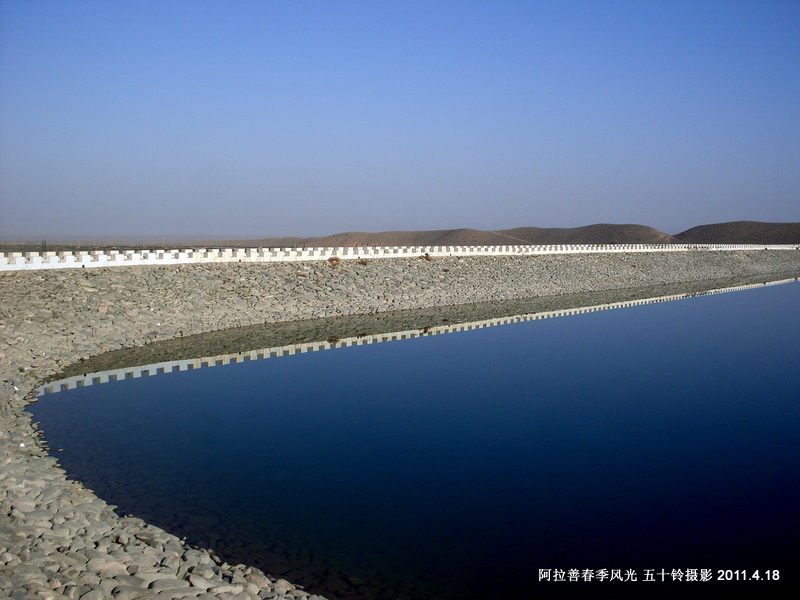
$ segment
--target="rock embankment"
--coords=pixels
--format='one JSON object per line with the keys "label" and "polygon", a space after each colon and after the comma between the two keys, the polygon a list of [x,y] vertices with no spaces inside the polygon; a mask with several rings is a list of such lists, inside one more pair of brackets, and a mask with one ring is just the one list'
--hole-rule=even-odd
{"label": "rock embankment", "polygon": [[65,367],[104,352],[187,335],[245,325],[456,304],[633,287],[778,272],[800,272],[800,251],[701,251],[684,253],[555,255],[527,257],[492,257],[258,264],[205,264],[163,267],[38,271],[0,273],[0,566],[0,598],[64,598],[88,600],[152,598],[251,599],[315,596],[245,565],[229,565],[209,551],[189,547],[179,539],[134,517],[121,517],[91,491],[70,480],[43,448],[42,438],[24,409],[35,386]]}

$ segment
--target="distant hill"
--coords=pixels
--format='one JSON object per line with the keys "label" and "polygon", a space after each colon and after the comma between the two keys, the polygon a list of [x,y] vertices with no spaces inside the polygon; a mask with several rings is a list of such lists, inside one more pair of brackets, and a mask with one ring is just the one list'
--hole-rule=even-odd
{"label": "distant hill", "polygon": [[464,246],[487,245],[625,243],[668,243],[676,241],[671,237],[650,227],[638,225],[621,225],[597,224],[575,228],[548,228],[526,227],[494,231],[467,229],[417,231],[397,231],[373,233],[363,232],[347,232],[322,237],[304,238],[270,238],[252,241],[256,246],[273,247],[293,247],[374,246]]}
{"label": "distant hill", "polygon": [[676,235],[675,240],[682,243],[741,243],[764,244],[785,244],[800,243],[800,223],[774,223],[747,221],[732,222],[697,226]]}
{"label": "distant hill", "polygon": [[326,236],[305,238],[293,237],[240,240],[218,241],[195,245],[214,247],[224,245],[242,247],[328,247],[351,246],[451,246],[551,244],[656,243],[745,243],[768,244],[800,243],[800,223],[774,223],[746,221],[697,226],[676,235],[670,235],[648,226],[633,224],[596,224],[572,228],[552,228],[524,227],[501,230],[457,229],[442,230],[371,232],[345,232]]}
{"label": "distant hill", "polygon": [[800,244],[800,223],[775,223],[740,221],[694,227],[676,235],[666,234],[651,227],[634,224],[597,224],[573,228],[552,228],[524,227],[494,231],[462,228],[446,230],[370,232],[346,232],[320,237],[292,237],[249,239],[220,239],[204,238],[142,241],[66,242],[13,242],[0,242],[0,251],[16,251],[154,248],[285,247],[391,246],[454,246],[568,244],[635,243],[713,243]]}
{"label": "distant hill", "polygon": [[302,238],[272,238],[248,241],[251,245],[267,247],[319,247],[342,246],[446,246],[552,244],[652,243],[744,243],[769,244],[800,243],[800,223],[776,223],[740,221],[697,226],[676,235],[670,235],[647,226],[632,224],[597,224],[573,228],[549,228],[525,227],[492,231],[473,229],[434,230],[426,231],[397,231],[373,233],[363,232],[346,232],[322,237]]}

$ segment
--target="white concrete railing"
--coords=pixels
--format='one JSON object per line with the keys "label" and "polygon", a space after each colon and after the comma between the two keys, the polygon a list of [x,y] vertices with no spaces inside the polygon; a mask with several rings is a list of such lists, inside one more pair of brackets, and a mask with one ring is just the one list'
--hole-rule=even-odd
{"label": "white concrete railing", "polygon": [[508,316],[455,324],[446,324],[418,329],[371,334],[341,338],[334,341],[319,340],[199,358],[176,360],[90,373],[69,377],[44,384],[35,390],[37,396],[90,385],[173,372],[193,370],[206,367],[221,366],[255,360],[339,348],[402,340],[454,332],[465,331],[506,324],[573,315],[663,302],[789,283],[799,281],[791,278],[767,282],[720,288],[697,292],[683,293],[564,309]]}
{"label": "white concrete railing", "polygon": [[514,245],[492,246],[412,246],[296,248],[252,248],[196,249],[165,250],[161,249],[52,252],[0,252],[0,271],[152,265],[173,265],[199,263],[236,263],[291,262],[321,260],[337,257],[341,259],[413,258],[427,254],[432,257],[455,256],[511,256],[578,253],[759,250],[800,250],[800,244],[763,245],[758,244],[584,244],[580,245]]}

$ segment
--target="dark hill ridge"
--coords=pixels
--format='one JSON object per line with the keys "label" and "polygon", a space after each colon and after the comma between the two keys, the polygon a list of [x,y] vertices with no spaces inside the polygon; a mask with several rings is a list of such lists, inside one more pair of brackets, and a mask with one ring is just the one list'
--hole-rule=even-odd
{"label": "dark hill ridge", "polygon": [[302,238],[271,238],[247,241],[251,245],[265,247],[324,247],[347,246],[452,246],[554,244],[653,243],[750,243],[767,244],[800,243],[800,223],[732,222],[695,227],[674,236],[663,233],[651,227],[633,224],[598,224],[573,228],[549,228],[525,227],[493,231],[470,229],[415,231],[395,231],[374,233],[362,232],[346,232],[322,237]]}
{"label": "dark hill ridge", "polygon": [[697,226],[676,235],[676,241],[683,243],[741,243],[764,244],[787,244],[800,243],[800,223],[774,223],[747,221],[739,221],[726,223]]}
{"label": "dark hill ridge", "polygon": [[628,224],[617,225],[611,224],[597,224],[574,228],[546,228],[528,227],[505,230],[497,232],[521,241],[516,243],[526,242],[532,244],[590,244],[613,243],[670,243],[675,241],[673,237],[647,226]]}

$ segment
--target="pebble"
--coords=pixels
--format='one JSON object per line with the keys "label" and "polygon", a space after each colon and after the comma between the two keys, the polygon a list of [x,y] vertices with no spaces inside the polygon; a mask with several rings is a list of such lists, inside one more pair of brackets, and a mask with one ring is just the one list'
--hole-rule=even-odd
{"label": "pebble", "polygon": [[45,598],[79,600],[125,600],[179,598],[256,600],[266,598],[324,598],[245,565],[228,565],[206,549],[190,548],[178,538],[135,517],[124,517],[80,484],[70,479],[44,447],[44,440],[24,408],[33,399],[32,391],[47,377],[98,354],[172,338],[245,325],[511,299],[780,272],[800,273],[800,251],[706,251],[687,253],[608,254],[372,260],[365,265],[345,263],[334,269],[325,262],[248,264],[244,263],[12,272],[0,272],[0,513],[0,598]]}

